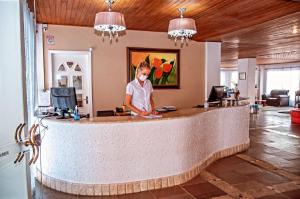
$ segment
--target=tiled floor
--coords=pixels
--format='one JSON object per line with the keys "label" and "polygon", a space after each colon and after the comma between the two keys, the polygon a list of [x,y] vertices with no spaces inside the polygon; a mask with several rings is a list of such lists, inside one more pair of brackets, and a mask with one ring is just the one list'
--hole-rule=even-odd
{"label": "tiled floor", "polygon": [[278,113],[278,110],[273,108],[266,108],[266,110],[261,112],[258,116],[251,118],[250,133],[251,144],[250,149],[243,153],[239,154],[216,161],[203,171],[201,174],[190,181],[182,185],[164,189],[143,192],[139,193],[120,196],[102,197],[88,197],[65,194],[42,186],[37,183],[35,199],[69,199],[73,198],[86,199],[158,199],[166,198],[167,199],[198,199],[213,198],[218,199],[241,198],[280,199],[300,199],[300,125],[291,125],[289,115],[284,113]]}

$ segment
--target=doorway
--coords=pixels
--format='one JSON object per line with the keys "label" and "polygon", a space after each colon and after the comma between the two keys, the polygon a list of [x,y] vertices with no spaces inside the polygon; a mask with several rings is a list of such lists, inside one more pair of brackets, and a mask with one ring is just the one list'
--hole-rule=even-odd
{"label": "doorway", "polygon": [[49,83],[49,87],[75,87],[78,106],[80,113],[85,114],[90,114],[91,118],[93,116],[92,95],[92,78],[91,51],[73,51],[53,50],[49,50],[48,53]]}

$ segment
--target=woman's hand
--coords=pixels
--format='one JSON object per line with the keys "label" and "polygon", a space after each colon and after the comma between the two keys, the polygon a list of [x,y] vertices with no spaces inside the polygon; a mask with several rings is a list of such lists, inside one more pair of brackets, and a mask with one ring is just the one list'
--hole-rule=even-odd
{"label": "woman's hand", "polygon": [[142,111],[138,114],[141,116],[148,116],[150,113],[146,111]]}
{"label": "woman's hand", "polygon": [[155,110],[154,110],[150,113],[154,115],[158,115],[158,112]]}

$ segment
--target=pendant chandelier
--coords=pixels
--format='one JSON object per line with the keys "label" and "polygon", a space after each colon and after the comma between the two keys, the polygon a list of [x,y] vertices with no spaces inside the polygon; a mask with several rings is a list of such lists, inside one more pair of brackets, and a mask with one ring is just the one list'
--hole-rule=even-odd
{"label": "pendant chandelier", "polygon": [[114,0],[107,0],[105,1],[108,5],[108,9],[109,8],[108,12],[99,12],[97,13],[95,18],[94,29],[100,32],[100,34],[101,32],[103,39],[105,35],[109,35],[110,40],[112,40],[113,37],[118,37],[120,31],[122,31],[126,30],[126,28],[124,16],[122,13],[116,12],[112,12],[111,9],[112,5],[114,2]]}
{"label": "pendant chandelier", "polygon": [[184,19],[183,14],[186,10],[186,8],[179,8],[178,10],[180,13],[180,18],[171,19],[169,23],[168,34],[171,38],[172,39],[174,39],[175,43],[179,38],[181,41],[181,43],[187,42],[193,35],[197,33],[195,22],[195,20],[190,18],[185,18]]}

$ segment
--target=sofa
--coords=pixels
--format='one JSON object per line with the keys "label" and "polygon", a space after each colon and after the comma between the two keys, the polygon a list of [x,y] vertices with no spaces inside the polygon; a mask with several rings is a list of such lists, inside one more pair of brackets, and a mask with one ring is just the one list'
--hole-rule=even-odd
{"label": "sofa", "polygon": [[288,95],[289,91],[290,90],[281,90],[275,89],[277,90],[271,90],[270,94],[266,95],[263,95],[262,98],[264,100],[266,100],[266,104],[269,106],[289,106],[289,102],[290,96]]}

